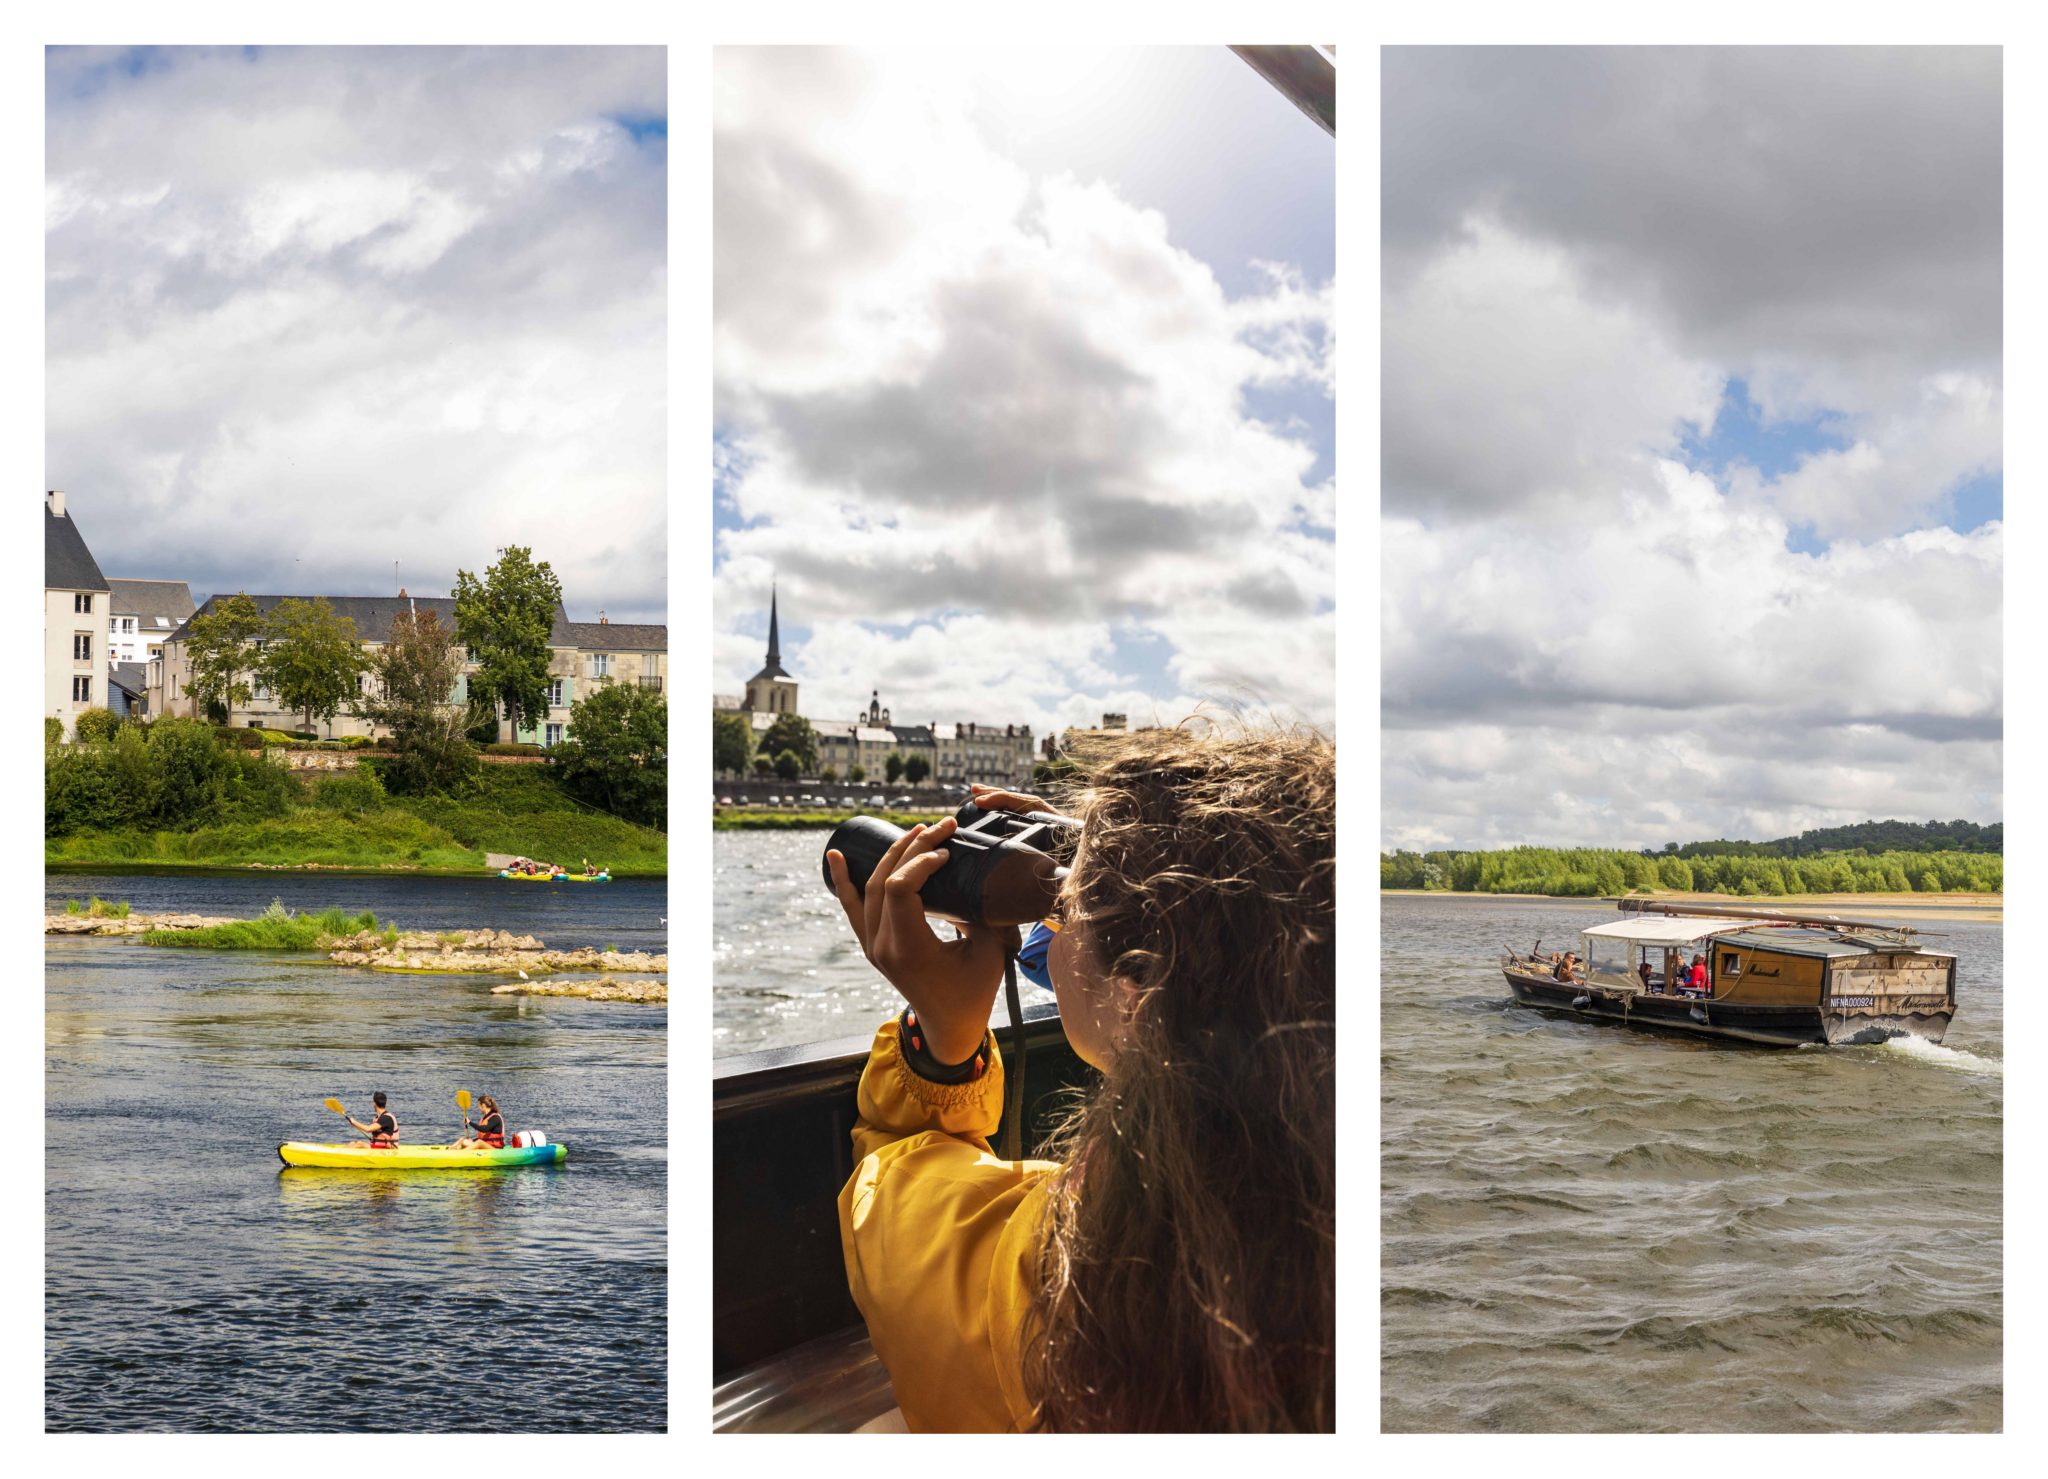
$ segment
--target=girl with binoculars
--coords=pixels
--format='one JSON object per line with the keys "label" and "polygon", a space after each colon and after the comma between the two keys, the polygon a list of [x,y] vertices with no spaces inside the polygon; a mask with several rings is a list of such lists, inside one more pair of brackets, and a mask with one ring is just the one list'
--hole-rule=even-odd
{"label": "girl with binoculars", "polygon": [[[1334,744],[1315,734],[1182,729],[1135,731],[1091,758],[1063,809],[1081,822],[1070,871],[1059,884],[1046,963],[1069,1043],[1099,1073],[1034,1160],[1003,1161],[989,1147],[1003,1104],[1003,1061],[987,1025],[1016,929],[969,924],[942,940],[927,918],[918,890],[946,861],[953,819],[904,834],[857,889],[839,850],[826,854],[831,881],[867,958],[903,993],[908,1008],[878,1030],[859,1088],[854,1173],[839,1197],[842,1242],[852,1290],[911,1430],[996,1431],[1333,1430],[1335,1421]],[[1039,798],[976,787],[979,807],[1026,813],[1050,808]]]}

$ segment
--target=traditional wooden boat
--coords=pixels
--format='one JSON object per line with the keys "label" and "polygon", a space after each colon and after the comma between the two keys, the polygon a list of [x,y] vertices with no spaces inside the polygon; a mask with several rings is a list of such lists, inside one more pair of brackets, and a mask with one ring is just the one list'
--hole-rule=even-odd
{"label": "traditional wooden boat", "polygon": [[[1584,929],[1583,964],[1567,979],[1538,946],[1526,955],[1510,950],[1503,955],[1503,971],[1517,1002],[1601,1021],[1776,1045],[1872,1043],[1903,1034],[1940,1042],[1955,1012],[1955,956],[1922,947],[1913,928],[1777,910],[1689,906],[1623,898],[1617,901],[1625,919]],[[1682,985],[1685,969],[1695,956],[1706,957],[1706,991],[1689,993]]]}

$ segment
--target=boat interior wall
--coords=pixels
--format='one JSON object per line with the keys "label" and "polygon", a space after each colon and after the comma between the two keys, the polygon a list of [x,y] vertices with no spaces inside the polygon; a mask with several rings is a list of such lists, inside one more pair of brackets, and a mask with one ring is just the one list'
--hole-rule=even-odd
{"label": "boat interior wall", "polygon": [[[724,1381],[779,1354],[861,1324],[847,1286],[837,1215],[837,1194],[852,1172],[851,1141],[856,1088],[872,1039],[863,1037],[719,1060],[713,1067],[713,1379]],[[1028,1062],[1023,1096],[1026,1153],[1033,1153],[1049,1130],[1060,1090],[1085,1083],[1092,1073],[1068,1047],[1052,1002],[1026,1008]]]}
{"label": "boat interior wall", "polygon": [[1762,1006],[1818,1006],[1827,964],[1816,957],[1746,949],[1725,948],[1726,942],[1716,942],[1712,968],[1715,1000]]}

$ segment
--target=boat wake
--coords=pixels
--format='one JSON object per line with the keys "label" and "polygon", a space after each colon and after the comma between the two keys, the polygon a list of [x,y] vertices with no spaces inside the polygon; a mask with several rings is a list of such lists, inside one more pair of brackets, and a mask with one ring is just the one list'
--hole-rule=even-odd
{"label": "boat wake", "polygon": [[1906,1035],[1890,1038],[1875,1046],[1881,1051],[1898,1054],[1939,1068],[2003,1078],[2003,1060],[1986,1058],[1963,1050],[1948,1047],[1916,1036]]}

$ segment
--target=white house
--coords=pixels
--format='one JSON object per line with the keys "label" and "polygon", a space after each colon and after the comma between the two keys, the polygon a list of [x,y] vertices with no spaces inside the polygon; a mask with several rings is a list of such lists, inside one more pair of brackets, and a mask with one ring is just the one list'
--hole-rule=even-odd
{"label": "white house", "polygon": [[108,611],[109,587],[79,530],[67,512],[64,492],[52,489],[46,493],[45,544],[45,716],[60,719],[66,740],[74,737],[77,715],[86,708],[105,705],[107,660],[103,637]]}

